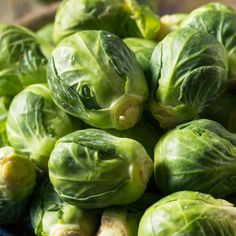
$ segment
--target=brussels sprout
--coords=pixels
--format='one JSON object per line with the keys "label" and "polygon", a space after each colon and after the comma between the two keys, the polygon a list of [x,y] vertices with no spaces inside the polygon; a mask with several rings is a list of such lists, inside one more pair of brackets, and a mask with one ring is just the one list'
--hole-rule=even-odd
{"label": "brussels sprout", "polygon": [[147,209],[140,222],[138,232],[138,236],[164,236],[168,235],[181,236],[185,235],[192,236],[218,235],[225,236],[236,236],[236,223],[235,219],[236,215],[236,209],[233,205],[226,201],[221,199],[215,199],[210,195],[197,192],[185,191],[181,192],[177,192],[162,199]]}
{"label": "brussels sprout", "polygon": [[53,34],[54,41],[57,43],[62,39],[69,35],[82,30],[103,30],[108,31],[122,37],[140,37],[150,39],[155,39],[160,26],[159,17],[146,5],[141,5],[135,0],[85,0],[64,0],[60,5],[56,15]]}
{"label": "brussels sprout", "polygon": [[49,62],[48,77],[48,82],[52,92],[52,96],[56,104],[62,109],[70,114],[78,117],[88,124],[98,128],[113,128],[122,130],[130,128],[134,126],[140,118],[143,110],[144,103],[148,97],[148,90],[143,72],[136,59],[134,54],[122,41],[119,37],[104,31],[82,31],[66,38],[56,47]]}
{"label": "brussels sprout", "polygon": [[160,123],[161,127],[166,128],[170,128],[174,127],[178,124],[194,119],[200,113],[212,102],[217,98],[222,91],[227,80],[228,66],[227,53],[222,45],[212,36],[207,33],[189,29],[179,29],[169,34],[155,49],[152,55],[150,65],[150,71],[152,75],[150,83],[151,95],[150,104],[150,109],[153,115]]}
{"label": "brussels sprout", "polygon": [[7,224],[16,222],[24,213],[26,206],[27,200],[32,193],[35,185],[36,177],[36,170],[35,166],[32,161],[28,158],[19,154],[15,153],[14,149],[10,147],[4,147],[0,149],[0,224]]}
{"label": "brussels sprout", "polygon": [[236,191],[236,183],[234,180],[236,176],[235,165],[236,167],[236,134],[230,133],[221,125],[214,121],[202,119],[179,125],[173,130],[167,133],[160,139],[155,148],[154,159],[154,170],[156,181],[158,185],[163,193],[170,193],[182,190],[186,190],[199,191],[204,193],[208,193],[216,197],[224,197]]}
{"label": "brussels sprout", "polygon": [[7,97],[0,97],[0,147],[2,147],[8,145],[8,143],[6,131],[6,123],[8,112],[8,110],[10,105],[11,99]]}
{"label": "brussels sprout", "polygon": [[201,118],[205,118],[213,120],[218,122],[223,125],[228,131],[236,133],[236,110],[235,112],[236,104],[236,95],[235,90],[227,90],[212,104],[209,107],[202,115],[201,113]]}
{"label": "brussels sprout", "polygon": [[9,143],[17,150],[22,153],[28,154],[33,161],[43,170],[47,170],[47,164],[51,152],[57,139],[73,131],[73,127],[68,115],[59,109],[52,101],[50,91],[46,85],[42,84],[36,84],[27,87],[14,98],[10,106],[7,121],[7,134]]}
{"label": "brussels sprout", "polygon": [[168,34],[173,31],[178,29],[182,27],[180,26],[182,22],[187,16],[187,14],[180,13],[176,13],[176,14],[165,15],[160,18],[160,29],[158,33],[158,39],[161,40]]}
{"label": "brussels sprout", "polygon": [[99,218],[98,213],[94,211],[84,210],[74,206],[68,204],[62,201],[57,194],[53,189],[50,183],[46,183],[41,187],[39,194],[37,194],[31,208],[30,216],[32,225],[37,236],[62,236],[66,235],[81,236],[91,236],[95,235],[95,232]]}
{"label": "brussels sprout", "polygon": [[182,22],[182,27],[186,27],[193,28],[209,33],[216,37],[225,47],[228,53],[229,59],[229,79],[236,80],[236,12],[232,9],[229,8],[222,4],[218,3],[209,3],[198,8],[191,12],[187,18]]}
{"label": "brussels sprout", "polygon": [[14,96],[23,89],[26,85],[37,83],[46,82],[46,68],[47,60],[43,54],[41,50],[40,43],[35,34],[24,28],[19,26],[10,25],[6,25],[0,24],[0,96]]}
{"label": "brussels sprout", "polygon": [[137,60],[141,66],[144,72],[147,73],[147,71],[149,67],[149,62],[153,51],[156,46],[156,42],[149,40],[137,38],[126,38],[123,40],[128,47],[135,53]]}
{"label": "brussels sprout", "polygon": [[141,144],[131,139],[125,138],[118,138],[100,130],[91,129],[77,131],[66,136],[58,140],[51,154],[49,161],[49,177],[55,189],[63,200],[83,208],[101,208],[116,205],[126,205],[138,199],[144,192],[148,181],[153,171],[153,165],[152,161]]}

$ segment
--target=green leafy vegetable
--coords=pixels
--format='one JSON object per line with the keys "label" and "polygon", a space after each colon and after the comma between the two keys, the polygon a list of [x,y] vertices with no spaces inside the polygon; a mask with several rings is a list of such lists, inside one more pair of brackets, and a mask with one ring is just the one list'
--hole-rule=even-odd
{"label": "green leafy vegetable", "polygon": [[7,134],[9,142],[15,149],[22,153],[29,155],[32,160],[34,160],[37,165],[44,170],[47,170],[47,164],[51,152],[57,139],[73,131],[73,126],[68,115],[59,109],[52,100],[50,91],[46,85],[42,84],[36,84],[27,87],[14,98],[10,106],[7,121]]}
{"label": "green leafy vegetable", "polygon": [[182,27],[186,27],[193,28],[212,34],[217,40],[223,44],[226,49],[228,53],[229,61],[229,80],[236,80],[236,12],[228,7],[222,4],[218,3],[209,3],[198,8],[191,12],[187,18],[182,22]]}
{"label": "green leafy vegetable", "polygon": [[210,120],[200,119],[202,120],[197,120],[177,126],[176,129],[172,130],[167,133],[160,139],[155,148],[155,153],[154,170],[156,181],[162,192],[167,194],[182,190],[186,190],[199,191],[204,193],[208,193],[216,197],[224,197],[236,191],[236,185],[235,181],[236,175],[236,134],[230,133],[221,125],[216,122]]}
{"label": "green leafy vegetable", "polygon": [[144,192],[150,176],[153,170],[153,165],[152,161],[141,144],[131,139],[123,138],[118,138],[100,130],[92,129],[87,129],[74,132],[58,140],[56,145],[50,157],[49,164],[49,174],[50,180],[55,189],[63,200],[83,208],[101,208],[116,205],[126,205],[138,199]]}
{"label": "green leafy vegetable", "polygon": [[42,187],[38,193],[35,197],[34,201],[31,207],[31,222],[33,226],[36,236],[61,236],[65,235],[86,236],[91,236],[95,235],[95,232],[99,218],[98,212],[80,209],[80,208],[70,205],[62,201],[54,190],[50,183],[45,183]]}
{"label": "green leafy vegetable", "polygon": [[150,39],[155,39],[160,26],[159,17],[151,10],[149,6],[141,4],[134,0],[84,0],[64,0],[60,5],[56,15],[54,27],[54,41],[57,42],[69,35],[82,30],[105,30],[115,34],[121,37],[140,37]]}
{"label": "green leafy vegetable", "polygon": [[216,199],[209,195],[197,192],[185,191],[180,192],[168,196],[160,200],[147,209],[140,222],[138,233],[138,236],[164,236],[169,235],[180,236],[184,235],[193,236],[217,235],[226,236],[236,236],[236,224],[235,220],[236,214],[236,209],[233,205],[226,201],[221,199]]}
{"label": "green leafy vegetable", "polygon": [[0,224],[6,224],[13,223],[20,219],[25,212],[26,208],[27,201],[34,189],[36,182],[36,170],[35,166],[32,161],[28,158],[22,155],[17,154],[13,148],[7,146],[0,149]]}
{"label": "green leafy vegetable", "polygon": [[153,115],[160,123],[163,128],[170,128],[174,127],[178,124],[194,119],[197,115],[203,111],[220,95],[227,80],[228,66],[227,53],[224,47],[212,36],[207,33],[185,28],[177,30],[169,34],[163,41],[158,44],[153,53],[150,64],[150,71],[152,76],[150,84],[151,98],[149,103],[150,109]]}
{"label": "green leafy vegetable", "polygon": [[47,60],[42,51],[41,45],[37,37],[34,33],[27,29],[19,26],[11,25],[5,25],[1,24],[0,27],[0,96],[13,96],[15,95],[28,85],[36,83],[46,82],[46,68]]}
{"label": "green leafy vegetable", "polygon": [[48,75],[49,86],[52,92],[52,96],[56,104],[62,109],[72,115],[80,118],[88,124],[98,128],[113,128],[122,130],[133,127],[138,121],[142,114],[144,103],[148,97],[148,90],[144,76],[140,66],[137,61],[134,54],[122,41],[119,37],[104,31],[82,31],[66,38],[56,47],[49,62]]}

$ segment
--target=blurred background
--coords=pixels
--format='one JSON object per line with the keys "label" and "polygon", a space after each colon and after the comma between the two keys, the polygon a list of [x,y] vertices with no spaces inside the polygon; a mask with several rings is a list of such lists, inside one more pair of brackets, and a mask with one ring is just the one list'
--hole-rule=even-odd
{"label": "blurred background", "polygon": [[[61,1],[51,0],[0,0],[0,22],[5,23],[15,23],[16,19],[25,20],[30,19],[30,17],[37,17],[38,15],[42,15],[48,17],[49,12],[53,12],[57,4]],[[235,8],[236,10],[236,0],[223,0],[219,1],[201,0],[159,0],[159,14],[161,15],[176,12],[187,12],[198,6],[199,6],[207,2],[217,2],[224,3]],[[47,7],[50,5],[52,7]]]}

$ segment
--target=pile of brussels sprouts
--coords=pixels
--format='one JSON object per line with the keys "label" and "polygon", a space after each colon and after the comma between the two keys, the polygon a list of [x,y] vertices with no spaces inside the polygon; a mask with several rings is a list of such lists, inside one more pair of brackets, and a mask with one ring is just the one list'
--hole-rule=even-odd
{"label": "pile of brussels sprouts", "polygon": [[236,11],[216,2],[204,5],[187,14],[177,14],[158,17],[156,0],[63,0],[60,5],[53,24],[47,25],[38,32],[33,32],[21,26],[0,24],[0,227],[14,227],[17,222],[30,222],[29,233],[19,231],[17,235],[58,236],[203,236],[207,235],[228,236],[236,235],[236,147]]}

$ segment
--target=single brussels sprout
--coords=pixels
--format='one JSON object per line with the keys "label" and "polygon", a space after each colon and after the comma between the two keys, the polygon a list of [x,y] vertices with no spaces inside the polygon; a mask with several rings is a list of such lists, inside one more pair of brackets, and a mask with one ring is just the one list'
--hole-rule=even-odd
{"label": "single brussels sprout", "polygon": [[97,226],[98,221],[100,220],[98,212],[86,210],[84,210],[69,204],[62,201],[54,190],[50,183],[46,183],[41,187],[40,192],[36,195],[31,208],[30,216],[34,231],[37,236],[63,236],[67,235],[80,236],[94,236]]}
{"label": "single brussels sprout", "polygon": [[77,206],[85,208],[101,208],[116,205],[126,205],[138,199],[144,192],[149,179],[153,171],[153,165],[152,161],[141,144],[131,139],[125,138],[119,138],[111,135],[103,131],[94,129],[87,129],[74,132],[58,140],[51,154],[49,161],[49,176],[52,184],[57,192],[64,201]]}
{"label": "single brussels sprout", "polygon": [[204,113],[200,115],[201,118],[205,118],[213,120],[218,122],[224,126],[227,130],[231,132],[236,133],[236,106],[236,91],[234,90],[227,90],[212,104],[209,107]]}
{"label": "single brussels sprout", "polygon": [[26,204],[28,199],[32,193],[35,186],[36,180],[36,169],[34,164],[29,158],[22,155],[16,153],[12,147],[7,146],[0,148],[0,224],[8,224],[13,223],[20,219],[25,212]]}
{"label": "single brussels sprout", "polygon": [[147,73],[149,66],[150,59],[154,49],[156,47],[157,43],[153,41],[139,38],[126,38],[123,40],[126,45],[134,52],[136,57],[144,72],[145,73]]}
{"label": "single brussels sprout", "polygon": [[125,45],[119,37],[104,31],[82,31],[66,38],[56,47],[49,62],[48,75],[48,80],[49,86],[52,92],[52,96],[56,104],[62,109],[68,113],[79,118],[90,125],[99,128],[113,128],[122,130],[133,127],[141,117],[144,104],[148,97],[148,90],[142,69],[138,63],[133,52]]}
{"label": "single brussels sprout", "polygon": [[161,127],[166,128],[171,128],[177,125],[193,119],[200,113],[206,109],[210,103],[211,103],[220,95],[227,80],[228,66],[227,54],[224,48],[214,37],[207,33],[185,28],[177,30],[169,34],[162,42],[158,44],[153,53],[151,58],[150,67],[151,78],[150,85],[151,95],[150,104],[150,110],[155,118],[160,122]]}
{"label": "single brussels sprout", "polygon": [[210,195],[197,192],[185,191],[181,191],[168,196],[160,200],[147,209],[140,222],[138,232],[138,236],[163,236],[170,235],[181,236],[185,235],[192,236],[218,235],[225,236],[236,236],[236,224],[235,220],[236,214],[236,209],[233,205],[226,201],[221,199],[215,199]]}
{"label": "single brussels sprout", "polygon": [[208,193],[216,197],[224,197],[236,191],[236,184],[234,180],[236,176],[235,166],[236,162],[236,134],[230,133],[221,125],[214,121],[204,119],[200,119],[177,126],[174,130],[168,132],[160,139],[155,148],[154,158],[154,171],[156,181],[162,192],[167,194],[182,190],[186,190],[199,191],[204,193]]}
{"label": "single brussels sprout", "polygon": [[26,88],[16,96],[14,98],[10,106],[6,124],[7,128],[7,134],[9,143],[19,152],[29,155],[32,160],[43,170],[47,170],[47,164],[51,152],[57,139],[73,131],[74,131],[71,121],[68,115],[57,107],[52,100],[50,91],[46,84],[34,84]]}
{"label": "single brussels sprout", "polygon": [[84,30],[104,30],[115,34],[123,38],[126,37],[138,37],[150,39],[155,39],[160,26],[159,17],[146,5],[141,5],[135,0],[105,0],[101,1],[99,0],[64,0],[60,5],[56,15],[53,33],[54,41],[57,43],[64,38],[73,33]]}
{"label": "single brussels sprout", "polygon": [[187,18],[182,22],[182,27],[186,27],[193,28],[209,33],[216,37],[218,41],[222,43],[226,49],[228,53],[229,61],[229,80],[236,80],[236,12],[228,7],[222,4],[218,3],[209,3],[198,8],[191,12]]}
{"label": "single brussels sprout", "polygon": [[160,19],[160,29],[158,33],[157,38],[158,40],[162,40],[165,36],[171,32],[176,30],[180,28],[181,28],[181,24],[184,19],[188,16],[188,14],[178,13],[174,14],[163,15]]}
{"label": "single brussels sprout", "polygon": [[0,97],[0,147],[2,147],[8,145],[8,141],[6,131],[6,122],[9,108],[11,100],[9,97]]}
{"label": "single brussels sprout", "polygon": [[54,46],[53,35],[53,23],[49,23],[47,24],[40,29],[37,33],[40,38],[41,38],[45,41],[49,43],[50,45]]}
{"label": "single brussels sprout", "polygon": [[11,25],[6,25],[0,24],[0,96],[13,96],[15,95],[28,85],[36,83],[46,82],[46,70],[47,60],[44,55],[41,49],[40,43],[36,35],[32,32],[25,28],[19,26]]}

